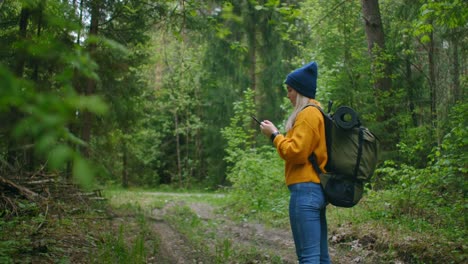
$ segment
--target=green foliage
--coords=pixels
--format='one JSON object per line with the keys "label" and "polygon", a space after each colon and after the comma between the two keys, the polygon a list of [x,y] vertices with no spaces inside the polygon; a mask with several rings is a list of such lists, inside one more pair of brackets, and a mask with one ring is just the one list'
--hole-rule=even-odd
{"label": "green foliage", "polygon": [[240,219],[251,216],[255,218],[260,218],[267,223],[274,225],[280,225],[284,223],[287,218],[288,196],[289,194],[284,182],[284,164],[273,147],[261,147],[261,148],[248,150],[242,153],[242,157],[237,162],[231,169],[227,177],[232,184],[232,189],[230,193],[230,198],[232,202],[231,209],[236,212],[237,217]]}
{"label": "green foliage", "polygon": [[[134,217],[129,219],[129,223],[124,225],[120,223],[118,230],[104,229],[98,244],[97,255],[89,256],[93,263],[146,263],[149,256],[153,256],[159,250],[159,237],[153,232],[151,224],[147,219],[148,216],[145,214],[148,204],[133,201],[134,196],[126,196],[127,192],[120,190],[124,193],[125,201],[121,202],[120,200],[115,201],[116,196],[110,197],[112,207],[119,212],[131,215]],[[138,194],[140,199],[143,196]]]}
{"label": "green foliage", "polygon": [[[21,241],[14,239],[5,237],[1,237],[0,244],[0,262],[3,263],[14,263],[14,259],[12,257],[20,247],[21,243]],[[0,218],[0,233],[4,235],[8,234],[9,230],[10,229],[11,229],[19,223],[16,221],[6,221],[5,222],[3,218]]]}
{"label": "green foliage", "polygon": [[430,156],[431,160],[431,167],[434,173],[439,177],[441,186],[440,191],[445,193],[446,191],[450,194],[459,194],[461,199],[468,194],[468,183],[465,181],[468,174],[468,170],[467,166],[468,162],[468,121],[466,117],[466,111],[468,111],[468,103],[462,102],[454,107],[449,120],[448,125],[450,128],[449,132],[444,136],[441,145],[433,150]]}
{"label": "green foliage", "polygon": [[[265,218],[266,220],[270,216],[275,216],[270,219],[272,224],[279,218],[285,217],[287,202],[287,190],[284,185],[283,167],[283,163],[273,147],[267,146],[256,148],[254,144],[254,138],[255,130],[252,129],[252,120],[250,116],[254,111],[253,98],[254,92],[248,88],[244,93],[244,98],[240,101],[236,102],[234,107],[235,111],[234,117],[232,117],[230,126],[223,129],[222,133],[228,144],[226,151],[227,154],[225,158],[229,165],[229,170],[227,174],[227,180],[232,183],[231,198],[233,203],[231,208],[237,212],[240,218],[245,217],[251,214],[257,214],[261,215],[270,212]],[[258,126],[255,122],[254,126]]]}
{"label": "green foliage", "polygon": [[[195,186],[214,187],[231,184],[230,201],[239,218],[254,217],[266,219],[273,224],[284,224],[287,220],[287,190],[284,185],[282,162],[272,147],[258,147],[269,142],[256,129],[250,115],[271,120],[282,120],[287,109],[281,107],[284,77],[292,69],[314,59],[320,64],[317,98],[325,104],[330,98],[337,105],[349,105],[359,110],[366,125],[379,132],[392,123],[394,130],[386,134],[376,133],[387,140],[392,160],[386,160],[376,174],[373,191],[369,191],[370,210],[373,219],[398,222],[417,230],[427,231],[434,226],[447,227],[456,239],[464,235],[466,207],[464,200],[467,193],[466,105],[463,100],[466,89],[466,18],[468,13],[464,1],[379,1],[385,31],[386,49],[371,69],[359,1],[224,1],[191,1],[159,1],[149,5],[143,1],[127,1],[101,5],[98,36],[88,37],[88,21],[78,18],[80,9],[69,2],[49,1],[3,1],[0,10],[0,39],[3,47],[0,51],[0,122],[0,147],[2,170],[9,163],[29,172],[47,163],[50,169],[65,172],[69,163],[76,179],[88,186],[93,182],[89,175],[98,174],[100,182],[116,184],[127,174],[130,185],[151,186],[178,183],[180,188]],[[378,94],[372,89],[372,81],[382,73],[381,66],[387,63],[392,67],[392,91]],[[83,115],[90,111],[96,119],[91,124],[91,142],[82,141]],[[219,258],[233,258],[232,245],[223,240],[217,243]],[[21,7],[28,7],[31,12],[24,32],[20,32]],[[83,147],[91,149],[90,160],[83,159],[76,150]],[[84,95],[87,81],[97,83],[92,95]],[[374,122],[383,109],[393,109],[387,119]],[[433,61],[429,60],[431,33],[433,38]],[[435,66],[436,77],[433,84],[429,69]],[[86,4],[83,11],[86,16],[92,13]],[[91,55],[86,49],[94,45],[96,49]],[[453,101],[462,101],[455,108]],[[243,100],[232,104],[243,95]]]}
{"label": "green foliage", "polygon": [[[76,120],[84,111],[97,115],[104,115],[107,111],[107,106],[99,95],[81,95],[77,93],[73,86],[76,76],[80,75],[88,78],[99,79],[96,73],[97,65],[84,50],[81,46],[75,44],[62,32],[71,32],[79,29],[79,25],[76,21],[73,11],[67,5],[54,2],[44,3],[25,1],[18,1],[14,3],[1,4],[9,11],[1,14],[12,20],[19,14],[21,5],[24,12],[32,17],[24,16],[25,26],[14,31],[9,24],[2,25],[2,40],[16,55],[1,54],[0,61],[0,79],[2,84],[0,106],[0,117],[3,122],[8,121],[8,125],[0,131],[0,135],[9,145],[1,145],[1,151],[6,157],[1,159],[9,162],[9,168],[20,167],[31,170],[35,169],[33,165],[47,164],[51,170],[64,170],[66,163],[74,162],[74,176],[82,183],[89,183],[92,176],[89,163],[83,159],[75,147],[87,145],[70,128],[75,125]],[[22,148],[28,149],[24,158],[17,151]],[[16,4],[20,5],[15,8],[8,4]],[[40,20],[48,22],[41,24]],[[70,20],[66,19],[70,15]]]}
{"label": "green foliage", "polygon": [[[234,115],[233,102],[242,96],[244,88],[248,87],[256,92],[254,113],[257,117],[272,120],[280,120],[283,116],[280,106],[285,93],[282,84],[286,75],[292,68],[290,59],[298,54],[298,47],[304,40],[305,25],[297,20],[298,7],[294,4],[276,1],[226,1],[215,4],[216,8],[207,18],[207,25],[206,30],[202,31],[203,36],[202,40],[206,47],[202,66],[206,71],[202,78],[203,118],[211,121],[202,132],[204,148],[206,155],[208,177],[214,180],[212,185],[225,185],[226,159],[220,154],[225,152],[224,148],[226,143],[219,131],[229,125],[230,119]],[[208,10],[213,10],[212,5]]]}
{"label": "green foliage", "polygon": [[88,163],[83,160],[78,152],[74,150],[73,145],[84,145],[86,144],[73,134],[68,128],[74,121],[76,111],[89,111],[98,114],[102,114],[106,112],[106,105],[99,97],[93,96],[87,97],[78,95],[69,87],[65,86],[59,87],[63,90],[58,93],[42,93],[38,91],[38,87],[33,83],[13,76],[10,71],[0,66],[0,78],[5,85],[0,92],[0,97],[5,100],[0,101],[0,108],[4,114],[10,111],[17,111],[23,117],[15,122],[10,134],[3,135],[19,142],[23,141],[24,139],[31,138],[36,142],[34,148],[38,155],[46,157],[50,161],[48,164],[51,169],[60,169],[64,167],[67,162],[76,161],[75,165],[74,176],[83,183],[90,181],[85,179],[90,177]]}
{"label": "green foliage", "polygon": [[439,25],[448,29],[462,30],[468,17],[468,8],[465,2],[461,0],[453,0],[455,1],[443,0],[445,1],[440,1],[424,3],[420,8],[420,14],[415,27],[416,28],[415,33],[416,36],[421,36],[421,41],[426,44],[430,39],[429,34],[435,31],[432,21]]}
{"label": "green foliage", "polygon": [[[143,109],[139,107],[145,102],[142,93],[148,91],[140,66],[148,61],[148,32],[161,15],[167,15],[168,2],[150,4],[140,1],[122,2],[94,5],[97,1],[79,4],[56,1],[9,1],[1,5],[1,21],[9,21],[0,26],[0,37],[6,48],[0,53],[1,73],[5,73],[4,66],[21,84],[3,89],[2,99],[7,103],[0,102],[0,118],[9,125],[0,131],[0,135],[5,143],[1,145],[2,159],[16,167],[23,167],[31,171],[46,162],[52,170],[65,171],[65,164],[75,162],[74,171],[79,181],[87,184],[91,183],[90,173],[99,175],[102,183],[112,177],[115,182],[123,171],[143,174],[149,183],[157,182],[157,176],[151,177],[149,171],[154,171],[154,166],[148,166],[136,153],[150,145],[130,144],[134,134]],[[98,20],[97,32],[89,34],[88,29],[91,15]],[[35,146],[35,153],[19,154],[18,150],[26,146]],[[78,149],[90,153],[92,161],[85,161],[80,157]],[[107,142],[107,134],[112,134],[112,142]],[[92,139],[86,143],[79,138]],[[101,164],[96,170],[93,163]],[[124,157],[129,157],[124,165]]]}
{"label": "green foliage", "polygon": [[373,245],[373,252],[384,253],[375,262],[380,263],[384,257],[390,260],[399,259],[409,263],[437,263],[443,258],[445,263],[463,263],[467,260],[464,246],[466,242],[466,231],[459,218],[451,219],[452,214],[446,214],[450,211],[449,204],[442,210],[432,212],[425,219],[417,215],[422,211],[419,207],[412,208],[404,207],[413,211],[402,212],[404,204],[393,203],[398,200],[403,201],[400,194],[401,190],[394,189],[390,190],[370,191],[358,206],[350,208],[327,207],[327,217],[329,229],[335,234],[342,236],[348,241],[354,241],[363,239],[368,235],[378,237]]}
{"label": "green foliage", "polygon": [[[468,145],[467,136],[467,126],[465,114],[468,109],[466,102],[455,106],[449,122],[452,130],[445,136],[441,146],[433,149],[428,157],[429,162],[427,167],[420,168],[400,162],[387,161],[384,165],[376,171],[376,187],[387,189],[391,197],[385,198],[389,201],[385,217],[403,217],[416,218],[430,225],[452,230],[451,236],[458,238],[467,234],[458,230],[466,230],[466,203],[465,198],[468,192],[468,186],[466,182],[467,169],[466,171]],[[400,148],[406,156],[412,156],[420,150],[421,144],[410,146],[401,143]]]}
{"label": "green foliage", "polygon": [[229,127],[223,128],[220,132],[226,140],[228,145],[225,150],[227,154],[225,160],[230,164],[236,164],[243,156],[244,151],[253,146],[254,142],[254,135],[255,131],[252,127],[252,123],[253,121],[251,117],[255,112],[254,98],[255,92],[248,88],[244,93],[242,100],[234,103],[234,108],[235,114],[231,119]]}
{"label": "green foliage", "polygon": [[[143,114],[137,124],[138,128],[128,140],[132,143],[130,149],[133,162],[132,171],[140,176],[132,178],[132,182],[139,185],[155,186],[159,184],[168,184],[175,183],[181,188],[186,188],[194,183],[200,183],[206,176],[206,156],[202,156],[206,135],[201,132],[210,130],[206,127],[209,121],[205,118],[208,102],[202,102],[202,95],[203,91],[202,78],[205,71],[201,66],[200,59],[204,50],[204,45],[193,45],[165,32],[155,32],[152,41],[156,44],[151,47],[152,55],[149,64],[144,66],[142,79],[147,87],[138,102]],[[209,146],[213,145],[210,138]],[[155,70],[160,74],[154,75]],[[197,34],[192,34],[195,39]]]}
{"label": "green foliage", "polygon": [[410,164],[415,167],[419,168],[423,168],[427,166],[428,159],[427,154],[431,152],[432,146],[426,143],[431,141],[431,136],[427,127],[421,127],[417,127],[408,129],[402,136],[399,143],[397,144],[398,150],[397,161],[404,162]]}

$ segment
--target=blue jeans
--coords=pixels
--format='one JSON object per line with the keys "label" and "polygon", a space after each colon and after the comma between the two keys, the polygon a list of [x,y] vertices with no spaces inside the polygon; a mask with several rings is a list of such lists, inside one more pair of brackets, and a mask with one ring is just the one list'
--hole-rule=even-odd
{"label": "blue jeans", "polygon": [[296,249],[296,253],[300,264],[310,263],[314,264],[319,263],[330,263],[328,251],[326,212],[326,203],[324,195],[320,185],[315,183],[308,182],[295,184],[288,186],[290,193],[290,201],[289,208],[290,222]]}

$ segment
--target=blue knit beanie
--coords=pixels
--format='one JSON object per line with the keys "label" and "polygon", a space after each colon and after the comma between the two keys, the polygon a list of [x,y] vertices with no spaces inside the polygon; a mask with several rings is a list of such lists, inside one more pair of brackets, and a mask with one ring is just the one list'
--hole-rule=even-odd
{"label": "blue knit beanie", "polygon": [[285,83],[302,95],[307,97],[315,99],[317,78],[318,72],[318,67],[316,62],[310,62],[310,63],[288,74]]}

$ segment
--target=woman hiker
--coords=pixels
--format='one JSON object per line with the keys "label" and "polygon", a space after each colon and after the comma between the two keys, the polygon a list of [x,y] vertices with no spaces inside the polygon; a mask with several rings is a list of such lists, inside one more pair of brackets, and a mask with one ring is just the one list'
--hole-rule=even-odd
{"label": "woman hiker", "polygon": [[314,152],[319,166],[323,171],[327,160],[324,120],[320,111],[314,107],[305,107],[309,102],[320,106],[319,102],[315,100],[317,77],[318,70],[316,62],[312,62],[288,74],[285,83],[287,87],[287,95],[295,109],[286,121],[286,135],[281,134],[273,123],[267,120],[262,121],[260,125],[262,133],[271,139],[281,158],[285,160],[285,179],[290,193],[289,214],[291,227],[298,259],[300,264],[311,263],[330,263],[328,248],[326,213],[326,201],[320,185],[320,178],[307,158]]}

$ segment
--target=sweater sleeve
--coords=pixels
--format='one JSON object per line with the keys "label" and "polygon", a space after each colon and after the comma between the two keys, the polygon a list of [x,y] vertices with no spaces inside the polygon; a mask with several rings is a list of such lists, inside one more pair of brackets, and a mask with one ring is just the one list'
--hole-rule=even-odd
{"label": "sweater sleeve", "polygon": [[276,137],[274,143],[281,158],[293,164],[303,164],[308,162],[308,158],[318,144],[320,139],[319,134],[319,127],[321,120],[320,118],[321,114],[319,110],[312,107],[307,107],[297,115],[293,128],[289,131],[286,136]]}

